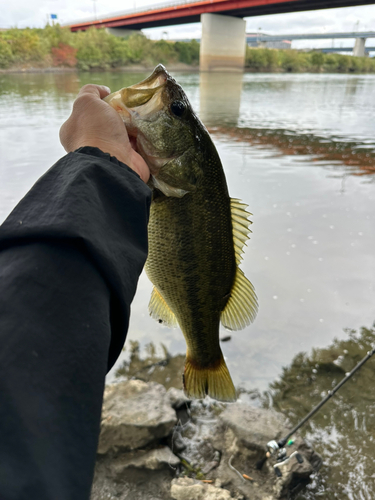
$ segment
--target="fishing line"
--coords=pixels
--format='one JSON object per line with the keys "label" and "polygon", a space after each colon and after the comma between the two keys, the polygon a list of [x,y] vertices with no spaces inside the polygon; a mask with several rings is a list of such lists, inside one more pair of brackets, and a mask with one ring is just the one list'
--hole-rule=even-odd
{"label": "fishing line", "polygon": [[277,451],[283,448],[286,444],[291,436],[299,429],[333,396],[355,373],[375,354],[375,347],[370,351],[368,351],[366,356],[331,390],[328,392],[327,396],[302,419],[285,437],[278,441],[274,440],[269,442],[267,445],[268,451],[263,459],[259,460],[256,465],[256,469],[260,470],[268,458],[272,455]]}

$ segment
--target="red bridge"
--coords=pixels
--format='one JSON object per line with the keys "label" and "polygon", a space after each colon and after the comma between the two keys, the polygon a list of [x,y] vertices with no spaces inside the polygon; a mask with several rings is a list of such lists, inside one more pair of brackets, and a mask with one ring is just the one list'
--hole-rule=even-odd
{"label": "red bridge", "polygon": [[207,13],[227,15],[239,18],[271,14],[341,7],[373,4],[375,0],[333,0],[329,1],[323,0],[200,0],[181,3],[173,3],[146,8],[142,11],[129,11],[123,14],[113,15],[101,20],[92,20],[76,23],[70,25],[71,31],[85,30],[92,26],[98,27],[125,28],[136,30],[147,28],[180,24],[199,22],[201,15]]}

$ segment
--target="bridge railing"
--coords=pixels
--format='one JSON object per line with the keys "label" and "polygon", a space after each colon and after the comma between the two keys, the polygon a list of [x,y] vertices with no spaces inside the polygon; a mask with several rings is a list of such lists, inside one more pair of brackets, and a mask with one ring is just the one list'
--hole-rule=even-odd
{"label": "bridge railing", "polygon": [[63,24],[66,26],[90,22],[100,22],[100,21],[128,15],[151,11],[160,10],[164,8],[176,7],[181,5],[188,4],[192,4],[201,2],[203,0],[171,0],[173,1],[162,2],[147,6],[146,4],[145,6],[133,9],[129,9],[112,13],[101,18],[95,18],[92,16],[78,20],[78,21]]}

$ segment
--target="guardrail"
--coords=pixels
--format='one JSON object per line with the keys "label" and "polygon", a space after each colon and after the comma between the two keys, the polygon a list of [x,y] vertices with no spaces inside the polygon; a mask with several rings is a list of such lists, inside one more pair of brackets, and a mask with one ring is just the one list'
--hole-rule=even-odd
{"label": "guardrail", "polygon": [[62,26],[70,26],[74,24],[78,24],[90,22],[98,22],[114,18],[121,16],[125,16],[134,14],[138,14],[144,12],[161,10],[165,8],[177,7],[177,6],[189,4],[202,3],[202,0],[174,0],[176,1],[164,2],[159,3],[134,9],[129,9],[122,11],[115,12],[107,15],[107,14],[102,18],[90,16],[89,18],[85,18],[77,20],[73,22],[66,23]]}

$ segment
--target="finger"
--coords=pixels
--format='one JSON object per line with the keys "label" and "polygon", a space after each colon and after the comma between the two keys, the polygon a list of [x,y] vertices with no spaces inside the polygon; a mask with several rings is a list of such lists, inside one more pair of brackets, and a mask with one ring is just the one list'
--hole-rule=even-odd
{"label": "finger", "polygon": [[90,94],[94,96],[96,96],[102,99],[108,95],[109,95],[111,91],[108,87],[103,85],[87,84],[82,87],[79,92],[77,97],[78,97],[84,94]]}

